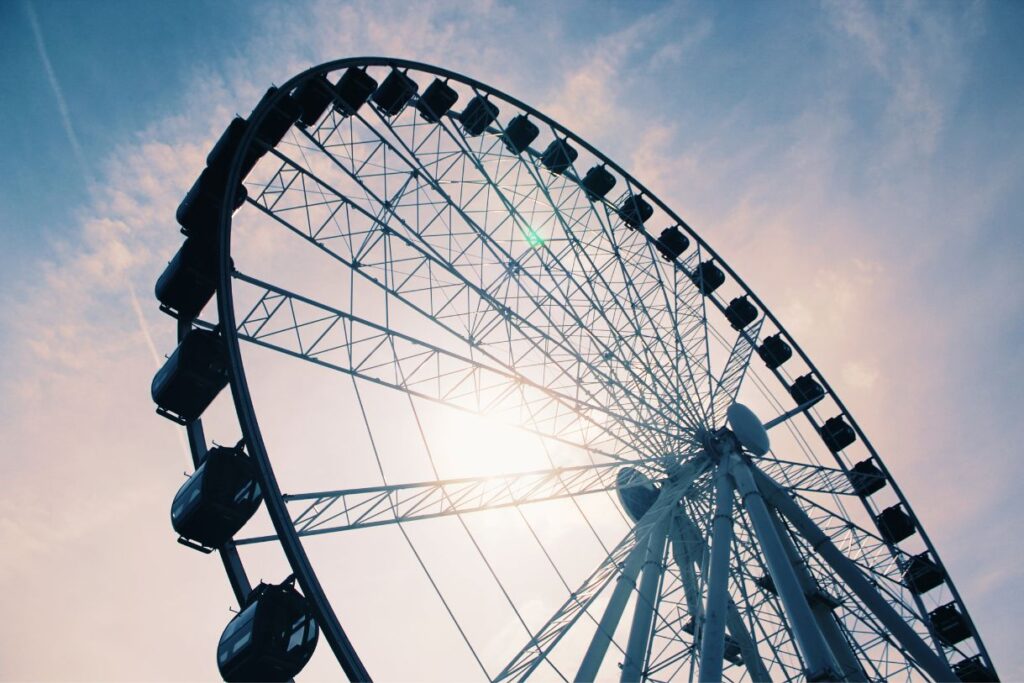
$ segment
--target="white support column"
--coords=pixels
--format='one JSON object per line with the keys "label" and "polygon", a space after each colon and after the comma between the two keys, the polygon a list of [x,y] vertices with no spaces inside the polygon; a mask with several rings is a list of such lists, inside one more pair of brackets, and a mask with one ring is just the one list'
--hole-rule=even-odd
{"label": "white support column", "polygon": [[667,517],[655,526],[650,535],[647,545],[638,594],[635,606],[620,679],[621,683],[639,683],[642,679],[647,650],[652,624],[655,617],[659,583],[664,569],[662,564],[667,537],[668,521]]}
{"label": "white support column", "polygon": [[717,683],[721,680],[725,647],[725,624],[729,595],[728,590],[733,524],[733,489],[729,471],[729,460],[722,457],[716,473],[716,507],[712,525],[712,536],[707,598],[704,614],[705,618],[701,631],[699,683]]}
{"label": "white support column", "polygon": [[820,631],[801,587],[778,536],[768,509],[754,481],[749,465],[735,454],[731,459],[731,471],[750,518],[767,566],[788,619],[806,666],[806,675],[809,680],[826,680],[838,673],[838,667],[834,662],[828,645]]}
{"label": "white support column", "polygon": [[784,515],[822,558],[873,613],[904,649],[909,656],[935,681],[953,681],[958,680],[944,659],[930,648],[925,642],[899,615],[871,584],[854,562],[844,556],[831,540],[781,487],[769,477],[755,467],[754,472],[759,486],[770,503]]}
{"label": "white support column", "polygon": [[[701,565],[703,553],[707,552],[707,547],[696,526],[686,513],[681,508],[674,519],[672,543],[674,551],[674,558],[679,568],[683,582],[688,608],[696,626],[703,621],[702,611],[703,607],[698,597],[697,582],[693,567]],[[731,599],[728,603],[727,622],[729,633],[736,641],[740,648],[744,664],[754,683],[771,683],[771,678],[751,636],[735,603]]]}
{"label": "white support column", "polygon": [[[867,679],[861,666],[840,628],[831,609],[820,601],[814,601],[811,605],[812,612],[836,662],[841,669],[839,673],[842,680],[858,683],[866,683]],[[821,590],[820,586],[811,574],[775,510],[771,508],[770,512],[778,534],[806,595],[812,595]]]}
{"label": "white support column", "polygon": [[630,551],[621,573],[617,579],[615,587],[576,675],[573,681],[589,683],[595,680],[612,638],[627,604],[630,594],[635,586],[637,577],[646,553],[646,543],[638,539],[637,545]]}

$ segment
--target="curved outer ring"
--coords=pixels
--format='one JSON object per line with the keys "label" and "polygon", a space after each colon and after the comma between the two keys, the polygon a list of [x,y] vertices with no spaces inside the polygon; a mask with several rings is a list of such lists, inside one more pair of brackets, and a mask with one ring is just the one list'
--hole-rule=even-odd
{"label": "curved outer ring", "polygon": [[[217,297],[219,324],[226,342],[232,395],[246,447],[257,463],[268,511],[290,565],[311,605],[323,632],[349,679],[353,681],[371,680],[333,611],[291,521],[264,444],[253,406],[242,362],[233,306],[230,248],[232,202],[224,201],[219,226],[219,271]],[[692,237],[734,280],[758,306],[819,380],[870,453],[904,508],[911,515],[918,533],[945,575],[945,581],[967,622],[980,653],[990,668],[995,669],[977,630],[935,548],[888,469],[860,427],[821,373],[780,322],[726,262],[683,220],[655,195],[617,164],[564,126],[524,103],[490,86],[452,71],[409,60],[383,57],[358,57],[331,61],[308,69],[290,78],[271,99],[262,102],[253,112],[230,169],[226,189],[238,186],[243,153],[253,141],[255,130],[265,117],[269,109],[305,79],[352,66],[387,66],[414,70],[452,79],[503,100],[547,124],[588,151],[622,176],[628,184],[650,199]],[[237,594],[237,572],[227,571]],[[832,455],[842,470],[847,471],[846,465],[836,453]],[[818,426],[810,413],[805,411],[805,415],[816,431]],[[708,299],[721,310],[725,308],[714,296]],[[772,372],[786,387],[786,381],[777,369]],[[866,498],[861,498],[866,510],[875,516]],[[644,230],[643,234],[653,243],[654,238]],[[944,649],[938,645],[938,650],[945,659]],[[889,544],[890,552],[895,553],[895,545]]]}

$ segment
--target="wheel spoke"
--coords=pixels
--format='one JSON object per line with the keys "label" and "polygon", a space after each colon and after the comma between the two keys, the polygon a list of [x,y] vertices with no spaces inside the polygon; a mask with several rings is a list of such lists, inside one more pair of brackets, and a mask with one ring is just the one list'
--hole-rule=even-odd
{"label": "wheel spoke", "polygon": [[636,451],[640,433],[658,430],[627,415],[614,414],[602,406],[562,394],[520,375],[445,349],[241,273],[234,273],[235,282],[252,289],[248,296],[256,302],[238,324],[237,333],[242,340],[413,395],[469,412],[486,415],[513,426],[524,426],[533,432],[616,460]]}
{"label": "wheel spoke", "polygon": [[716,384],[708,412],[712,417],[712,427],[724,427],[726,410],[735,402],[757,343],[764,318],[762,317],[748,328],[740,330],[723,370]]}
{"label": "wheel spoke", "polygon": [[[616,473],[624,464],[616,462],[568,467],[505,475],[388,485],[283,495],[286,502],[303,509],[292,518],[300,536],[327,534],[362,528],[485,511],[586,495],[616,489]],[[626,463],[630,466],[655,473],[662,464],[660,460],[639,460]],[[275,535],[238,539],[237,544],[242,545],[275,540]]]}

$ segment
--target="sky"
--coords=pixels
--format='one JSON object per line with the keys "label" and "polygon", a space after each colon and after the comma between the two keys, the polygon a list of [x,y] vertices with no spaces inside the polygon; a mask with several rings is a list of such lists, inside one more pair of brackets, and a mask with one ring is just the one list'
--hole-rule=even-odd
{"label": "sky", "polygon": [[[232,599],[218,563],[177,546],[167,520],[169,503],[189,465],[178,429],[153,414],[147,387],[158,361],[173,347],[172,327],[152,299],[152,284],[179,243],[173,212],[215,137],[235,112],[248,112],[268,86],[316,63],[347,56],[386,55],[433,63],[484,81],[548,113],[630,170],[696,228],[774,311],[838,391],[899,482],[954,578],[1004,680],[1024,680],[1024,656],[1017,647],[1023,609],[1020,499],[1024,320],[1024,133],[1023,4],[1011,2],[639,3],[274,2],[10,2],[0,4],[0,141],[9,161],[0,191],[0,376],[1,578],[0,678],[43,680],[195,680],[215,676],[213,649]],[[323,646],[311,672],[331,676]],[[406,552],[392,537],[374,553]]]}

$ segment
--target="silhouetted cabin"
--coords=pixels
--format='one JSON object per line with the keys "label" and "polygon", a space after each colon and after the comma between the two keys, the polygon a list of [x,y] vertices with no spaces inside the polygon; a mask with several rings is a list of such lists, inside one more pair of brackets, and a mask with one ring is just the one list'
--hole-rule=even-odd
{"label": "silhouetted cabin", "polygon": [[511,118],[502,135],[502,140],[508,150],[514,154],[519,154],[528,148],[531,143],[539,136],[539,128],[529,120],[526,115],[521,114]]}
{"label": "silhouetted cabin", "polygon": [[641,229],[646,221],[653,215],[653,207],[640,195],[634,194],[630,194],[617,209],[617,213],[628,228],[635,230]]}
{"label": "silhouetted cabin", "polygon": [[656,247],[666,261],[671,261],[677,258],[687,249],[690,243],[688,238],[683,234],[677,226],[672,226],[662,231],[661,235],[655,243]]}
{"label": "silhouetted cabin", "polygon": [[[248,121],[240,117],[235,117],[224,131],[207,156],[206,163],[212,174],[218,178],[222,183],[226,184],[228,173],[243,136],[248,128]],[[239,182],[244,181],[264,152],[251,146],[242,159],[239,176]]]}
{"label": "silhouetted cabin", "polygon": [[203,239],[195,237],[187,237],[182,246],[172,259],[156,282],[155,291],[161,310],[177,318],[188,320],[196,317],[212,296],[216,289],[217,264],[216,259],[217,255],[216,242],[212,239]]}
{"label": "silhouetted cabin", "polygon": [[931,560],[927,552],[911,557],[904,568],[903,573],[904,584],[914,593],[920,595],[929,591],[942,584],[945,579],[944,571]]}
{"label": "silhouetted cabin", "polygon": [[336,96],[335,107],[342,115],[347,116],[355,114],[366,103],[377,88],[378,82],[363,69],[351,67],[340,77],[334,87]]}
{"label": "silhouetted cabin", "polygon": [[591,201],[595,201],[606,196],[609,191],[616,185],[616,178],[602,165],[595,165],[589,169],[581,181],[581,185],[586,195]]}
{"label": "silhouetted cabin", "polygon": [[964,683],[990,683],[999,681],[994,671],[985,664],[980,655],[976,655],[960,661],[953,665],[953,673]]}
{"label": "silhouetted cabin", "polygon": [[262,494],[256,476],[255,464],[239,445],[233,448],[218,446],[210,449],[200,465],[175,495],[171,512],[172,526],[185,544],[207,548],[219,548],[236,534],[254,514],[262,501]]}
{"label": "silhouetted cabin", "polygon": [[790,388],[790,393],[797,405],[803,405],[824,396],[824,388],[814,379],[812,374],[807,374],[796,378]]}
{"label": "silhouetted cabin", "polygon": [[725,315],[731,326],[738,331],[741,330],[756,320],[759,312],[757,308],[749,300],[746,295],[732,299],[725,310]]}
{"label": "silhouetted cabin", "polygon": [[759,587],[773,595],[778,595],[774,581],[770,575],[771,574],[763,574],[755,579],[754,581]]}
{"label": "silhouetted cabin", "polygon": [[[206,168],[202,172],[177,208],[176,218],[185,235],[212,236],[215,232],[219,223],[226,190],[226,177],[215,169]],[[239,183],[236,187],[232,197],[232,211],[236,210],[245,202],[247,195],[245,187]]]}
{"label": "silhouetted cabin", "polygon": [[781,333],[766,337],[758,348],[758,354],[765,363],[768,368],[773,370],[779,367],[792,357],[792,349],[788,343],[783,339]]}
{"label": "silhouetted cabin", "polygon": [[222,339],[215,332],[194,328],[186,334],[176,349],[157,373],[152,382],[151,393],[159,414],[183,424],[198,418],[228,382],[227,362]]}
{"label": "silhouetted cabin", "polygon": [[243,610],[229,622],[220,639],[217,651],[218,668],[224,681],[288,681],[302,670],[313,654],[320,633],[307,601],[294,587],[294,578],[278,585],[260,583],[250,594]]}
{"label": "silhouetted cabin", "polygon": [[694,283],[704,296],[708,296],[721,286],[725,281],[725,273],[720,269],[711,261],[706,261],[700,263],[695,270],[691,278]]}
{"label": "silhouetted cabin", "polygon": [[316,75],[301,83],[294,91],[293,98],[298,104],[302,113],[298,121],[299,126],[307,127],[315,124],[323,115],[334,98],[334,89],[324,75]]}
{"label": "silhouetted cabin", "polygon": [[850,445],[856,440],[856,435],[855,431],[840,415],[827,419],[820,429],[820,434],[827,447],[835,454]]}
{"label": "silhouetted cabin", "polygon": [[418,99],[415,106],[422,118],[432,123],[438,123],[448,112],[458,100],[458,93],[445,82],[436,77]]}
{"label": "silhouetted cabin", "polygon": [[467,135],[476,136],[481,134],[496,120],[499,113],[499,108],[483,95],[477,95],[468,102],[466,107],[459,115],[459,119]]}
{"label": "silhouetted cabin", "polygon": [[950,602],[939,607],[929,613],[929,620],[939,639],[945,646],[952,646],[972,636],[966,617],[958,610],[955,602]]}
{"label": "silhouetted cabin", "polygon": [[[296,124],[302,114],[302,110],[298,102],[288,94],[276,101],[265,114],[255,133],[255,139],[269,149],[275,147],[280,142],[291,127]],[[270,87],[256,108],[278,95],[278,88]]]}
{"label": "silhouetted cabin", "polygon": [[899,504],[883,509],[880,514],[874,518],[883,539],[890,543],[897,543],[907,538],[915,533],[915,526],[910,516],[909,516]]}
{"label": "silhouetted cabin", "polygon": [[397,115],[418,91],[419,87],[406,73],[393,68],[389,74],[374,92],[371,98],[382,114],[389,117]]}
{"label": "silhouetted cabin", "polygon": [[882,489],[886,484],[886,480],[882,472],[869,459],[857,463],[849,470],[849,479],[856,495],[863,497],[871,495]]}
{"label": "silhouetted cabin", "polygon": [[561,174],[571,166],[578,156],[578,151],[569,144],[567,140],[555,138],[548,146],[543,153],[541,159],[543,165],[552,172],[557,174]]}

